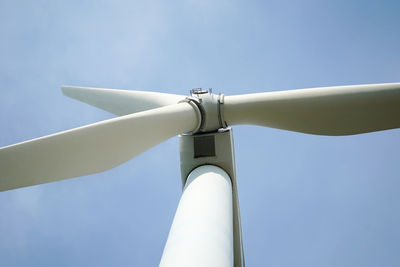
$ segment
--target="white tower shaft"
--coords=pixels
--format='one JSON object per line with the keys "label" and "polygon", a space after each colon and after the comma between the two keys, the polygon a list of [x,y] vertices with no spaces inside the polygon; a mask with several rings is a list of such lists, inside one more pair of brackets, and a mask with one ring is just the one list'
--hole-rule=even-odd
{"label": "white tower shaft", "polygon": [[164,267],[182,267],[207,266],[230,267],[234,265],[233,243],[232,183],[228,174],[221,168],[211,165],[204,165],[195,169],[189,174],[169,235],[163,254],[160,265]]}

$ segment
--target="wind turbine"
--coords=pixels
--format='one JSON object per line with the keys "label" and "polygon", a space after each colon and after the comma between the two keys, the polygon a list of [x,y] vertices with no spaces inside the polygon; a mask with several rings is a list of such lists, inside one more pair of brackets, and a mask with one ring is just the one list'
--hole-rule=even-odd
{"label": "wind turbine", "polygon": [[0,191],[45,183],[101,172],[119,165],[171,137],[179,135],[183,191],[162,257],[160,266],[244,266],[244,260],[241,231],[239,204],[236,181],[232,130],[229,125],[252,124],[317,135],[348,135],[400,128],[400,83],[317,88],[232,96],[214,95],[211,90],[193,89],[189,97],[177,95],[149,92],[62,86],[64,94],[115,114],[119,117],[39,138],[0,148]]}

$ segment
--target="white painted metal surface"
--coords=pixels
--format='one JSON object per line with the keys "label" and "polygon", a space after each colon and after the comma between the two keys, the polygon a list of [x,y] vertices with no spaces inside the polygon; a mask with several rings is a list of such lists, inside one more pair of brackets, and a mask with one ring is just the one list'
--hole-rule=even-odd
{"label": "white painted metal surface", "polygon": [[199,120],[197,113],[189,103],[181,103],[124,116],[96,123],[47,136],[0,148],[0,191],[27,186],[40,184],[100,172],[114,167],[136,156],[150,148],[178,134],[191,131],[197,127]]}
{"label": "white painted metal surface", "polygon": [[232,186],[230,178],[224,170],[218,167],[210,165],[203,165],[193,170],[189,175],[175,216],[163,254],[161,261],[160,266],[165,267],[229,267],[233,266],[233,225],[232,202]]}
{"label": "white painted metal surface", "polygon": [[283,91],[231,96],[225,96],[223,108],[224,117],[228,125],[245,124],[251,124],[307,133],[323,135],[349,135],[396,128],[400,127],[400,83],[390,83],[388,84],[377,84],[341,86]]}
{"label": "white painted metal surface", "polygon": [[185,96],[172,94],[153,92],[123,90],[113,89],[95,88],[72,86],[62,86],[62,90],[65,95],[83,102],[107,111],[116,115],[121,116],[165,106],[175,104],[187,97]]}

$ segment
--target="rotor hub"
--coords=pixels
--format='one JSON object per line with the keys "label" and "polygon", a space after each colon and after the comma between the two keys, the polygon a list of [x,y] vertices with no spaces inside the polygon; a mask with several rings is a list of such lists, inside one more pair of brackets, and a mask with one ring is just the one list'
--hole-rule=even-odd
{"label": "rotor hub", "polygon": [[217,95],[212,93],[212,89],[205,90],[201,88],[195,88],[190,91],[191,96],[182,101],[190,104],[198,111],[200,119],[199,122],[198,127],[193,131],[189,134],[211,132],[215,132],[219,129],[228,127],[224,119],[222,106],[224,103],[224,94],[219,94]]}

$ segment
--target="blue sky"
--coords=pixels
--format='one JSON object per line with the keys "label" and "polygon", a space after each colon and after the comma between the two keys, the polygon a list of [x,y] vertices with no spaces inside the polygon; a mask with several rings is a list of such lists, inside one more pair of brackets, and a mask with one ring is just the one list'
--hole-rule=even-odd
{"label": "blue sky", "polygon": [[[193,87],[209,87],[226,95],[326,86],[400,81],[400,2],[396,1],[82,1],[13,1],[1,0],[0,5],[0,147],[113,117],[112,115],[63,96],[60,89],[62,84],[185,94]],[[398,156],[400,145],[399,130],[344,137],[322,137],[253,126],[234,127],[237,170],[246,262],[247,266],[398,266],[400,262],[398,250],[400,241],[400,172]],[[115,169],[95,175],[0,193],[0,266],[156,266],[159,262],[180,195],[181,190],[177,138],[173,138]]]}

